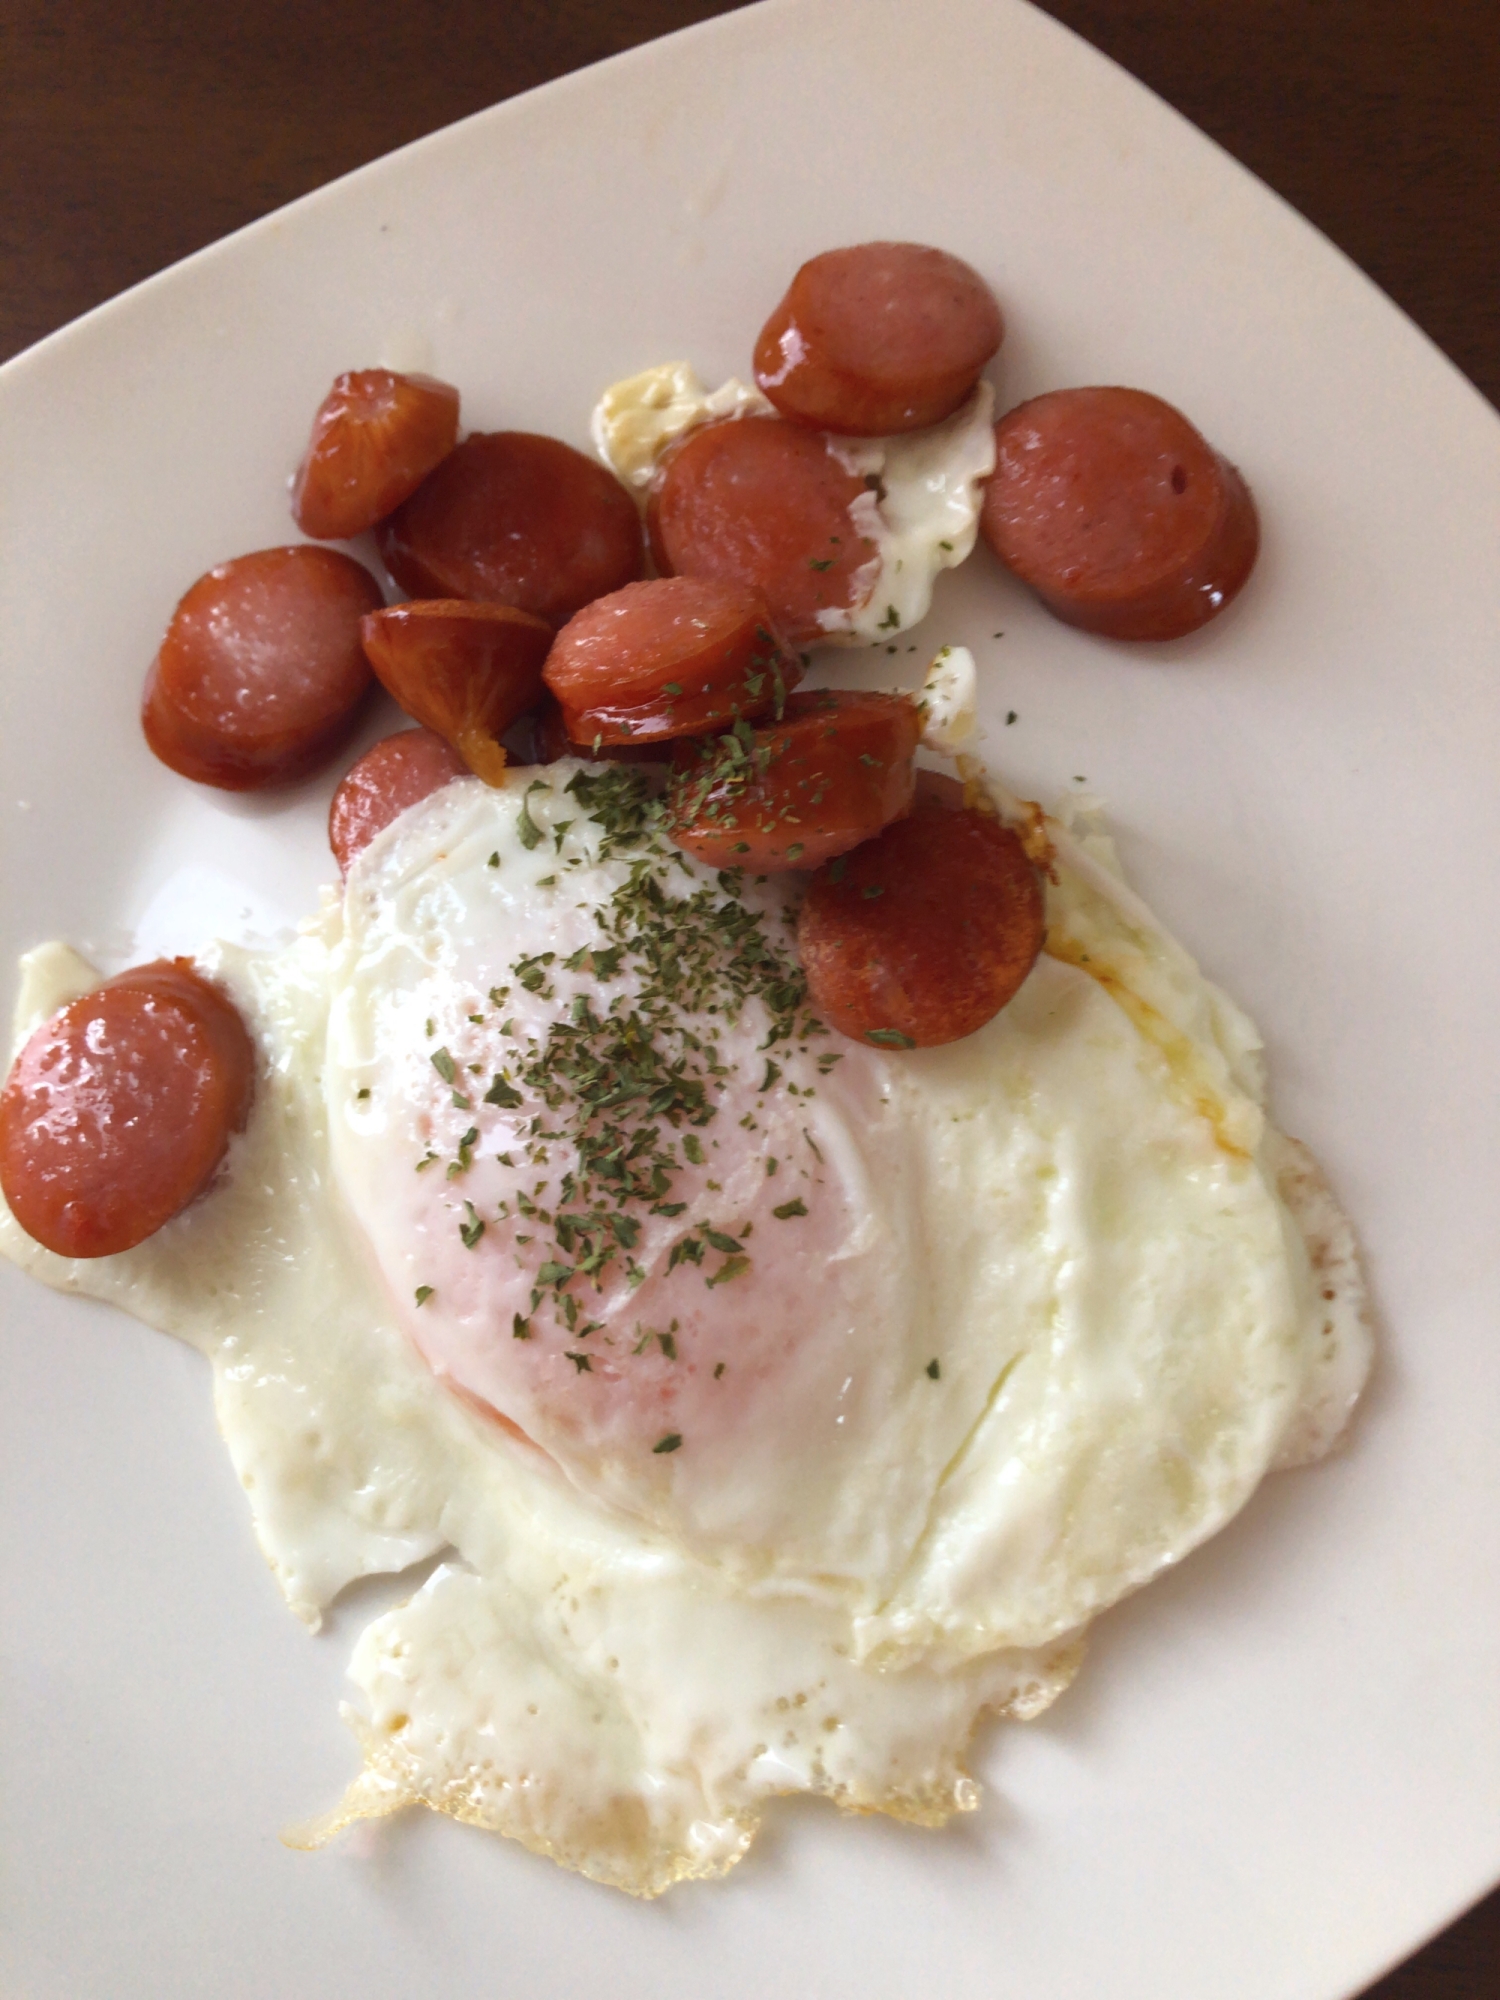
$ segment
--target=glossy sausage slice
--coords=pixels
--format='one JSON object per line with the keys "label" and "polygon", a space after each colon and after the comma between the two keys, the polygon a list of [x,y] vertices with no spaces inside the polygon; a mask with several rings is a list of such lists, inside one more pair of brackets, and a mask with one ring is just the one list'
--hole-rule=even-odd
{"label": "glossy sausage slice", "polygon": [[585,604],[640,577],[645,563],[641,527],[634,501],[604,468],[556,439],[525,433],[473,434],[455,449],[379,531],[381,554],[391,573],[412,596],[472,599],[512,606],[541,617],[556,629]]}
{"label": "glossy sausage slice", "polygon": [[762,391],[786,417],[819,429],[868,437],[929,427],[954,413],[971,394],[983,369],[1001,345],[1004,329],[1000,309],[988,287],[969,265],[942,250],[904,242],[873,242],[826,252],[803,264],[755,343],[754,375]]}
{"label": "glossy sausage slice", "polygon": [[467,766],[442,736],[425,727],[398,732],[377,742],[350,768],[333,795],[328,824],[329,841],[342,873],[346,875],[355,856],[386,826],[406,810],[456,778],[467,775]]}
{"label": "glossy sausage slice", "polygon": [[1224,608],[1244,585],[1256,558],[1260,535],[1254,503],[1242,477],[1175,408],[1151,394],[1127,388],[1097,387],[1052,392],[1011,409],[996,425],[997,463],[981,509],[981,531],[995,553],[1062,621],[1120,640],[1166,640],[1195,631]]}
{"label": "glossy sausage slice", "polygon": [[64,1008],[31,1036],[14,1062],[0,1098],[0,1185],[17,1223],[38,1242],[61,1256],[91,1258],[119,1253],[143,1241],[191,1203],[207,1186],[250,1108],[255,1064],[253,1044],[236,1008],[224,993],[180,959],[135,968]]}
{"label": "glossy sausage slice", "polygon": [[371,528],[405,500],[456,445],[459,419],[459,391],[430,377],[373,369],[340,374],[314,418],[309,446],[294,482],[292,512],[303,533],[318,539],[346,539]]}
{"label": "glossy sausage slice", "polygon": [[752,586],[708,578],[672,577],[634,583],[585,607],[558,633],[545,666],[545,681],[561,704],[567,734],[576,742],[592,745],[669,740],[707,733],[739,718],[775,713],[801,674],[800,663],[777,642],[764,596]]}
{"label": "glossy sausage slice", "polygon": [[947,796],[924,790],[911,813],[813,877],[798,919],[798,945],[812,1005],[826,1022],[851,1038],[893,1048],[934,1046],[963,1038],[984,1025],[1015,995],[1039,953],[1045,928],[1041,887],[1017,835],[993,815],[953,804]]}
{"label": "glossy sausage slice", "polygon": [[373,576],[345,554],[321,548],[294,546],[259,551],[217,566],[196,582],[179,603],[146,680],[141,721],[149,746],[164,763],[188,778],[234,792],[293,784],[332,755],[347,734],[372,678],[359,638],[360,619],[383,600]]}
{"label": "glossy sausage slice", "polygon": [[841,465],[822,436],[777,418],[752,417],[709,424],[690,432],[664,455],[648,497],[648,527],[657,568],[666,574],[738,583],[761,591],[777,629],[795,647],[827,637],[820,613],[844,611],[862,602],[874,586],[876,546],[860,532],[849,510],[868,494],[864,479]]}
{"label": "glossy sausage slice", "polygon": [[472,772],[497,785],[507,761],[499,739],[514,721],[538,703],[543,691],[542,669],[553,636],[550,625],[526,612],[498,605],[449,600],[419,600],[370,613],[361,623],[364,650],[383,686],[413,718],[446,739]]}
{"label": "glossy sausage slice", "polygon": [[910,807],[914,782],[913,757],[921,726],[916,706],[904,696],[820,690],[790,695],[784,721],[755,731],[743,723],[722,737],[696,739],[679,747],[668,792],[667,832],[676,843],[709,866],[811,869],[861,843]]}

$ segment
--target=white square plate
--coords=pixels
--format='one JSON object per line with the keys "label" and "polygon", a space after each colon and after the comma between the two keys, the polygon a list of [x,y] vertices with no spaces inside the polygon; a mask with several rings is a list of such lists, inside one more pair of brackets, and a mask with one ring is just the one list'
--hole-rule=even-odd
{"label": "white square plate", "polygon": [[286,1995],[797,1996],[1329,2000],[1357,1988],[1500,1875],[1500,1499],[1495,878],[1500,871],[1500,421],[1422,338],[1328,243],[1137,84],[1019,0],[775,0],[570,77],[384,160],[133,291],[0,371],[3,958],[58,935],[108,964],[224,931],[271,933],[305,913],[332,869],[322,833],[329,783],[257,803],[198,792],[152,762],[135,720],[142,676],[177,594],[214,560],[291,537],[284,485],[332,375],[398,353],[461,385],[467,425],[548,430],[582,445],[598,388],[651,362],[689,356],[707,380],[746,370],[752,337],[798,261],[822,247],[879,236],[935,241],[970,259],[996,286],[1011,326],[996,372],[1003,404],[1069,382],[1138,383],[1178,403],[1250,477],[1266,529],[1260,568],[1222,623],[1173,648],[1115,647],[1054,625],[981,554],[942,586],[924,637],[972,643],[984,673],[989,754],[1013,785],[1048,800],[1083,779],[1109,802],[1128,867],[1162,915],[1267,1032],[1280,1119],[1319,1151],[1362,1234],[1381,1318],[1381,1369],[1348,1453],[1320,1471],[1274,1479],[1230,1533],[1099,1627],[1081,1683],[1042,1722],[981,1733],[982,1814],[940,1836],[789,1806],[732,1878],[639,1907],[459,1825],[416,1816],[311,1859],[280,1847],[275,1830],[333,1801],[357,1761],[333,1711],[359,1605],[309,1641],[257,1561],[196,1356],[104,1309],[53,1297],[4,1267],[5,1981],[16,2000]]}

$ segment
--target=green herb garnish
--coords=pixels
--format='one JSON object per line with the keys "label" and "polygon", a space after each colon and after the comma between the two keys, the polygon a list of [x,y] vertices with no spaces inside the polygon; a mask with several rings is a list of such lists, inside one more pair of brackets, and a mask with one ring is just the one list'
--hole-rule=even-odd
{"label": "green herb garnish", "polygon": [[550,791],[550,787],[546,780],[535,780],[527,789],[520,804],[517,820],[517,832],[523,846],[529,850],[535,848],[542,840],[542,830],[531,817],[529,810],[529,800],[533,793],[539,790]]}
{"label": "green herb garnish", "polygon": [[721,1284],[730,1282],[742,1275],[751,1268],[751,1260],[747,1255],[730,1255],[719,1270],[705,1280],[707,1288],[714,1288]]}

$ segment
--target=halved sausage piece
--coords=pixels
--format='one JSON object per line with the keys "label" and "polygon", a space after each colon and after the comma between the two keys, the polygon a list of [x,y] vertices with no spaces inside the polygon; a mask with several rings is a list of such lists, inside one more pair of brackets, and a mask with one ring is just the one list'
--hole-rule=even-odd
{"label": "halved sausage piece", "polygon": [[914,782],[913,758],[922,723],[914,703],[900,695],[819,690],[789,695],[783,720],[758,730],[742,722],[724,736],[694,739],[679,746],[669,787],[666,829],[672,841],[710,866],[809,870],[865,841],[911,806]]}
{"label": "halved sausage piece", "polygon": [[208,1185],[250,1109],[255,1067],[254,1045],[233,1002],[183,958],[134,968],[60,1010],[31,1036],[15,1060],[0,1096],[0,1185],[16,1222],[38,1243],[64,1257],[90,1258],[116,1254],[145,1240],[191,1203]]}
{"label": "halved sausage piece", "polygon": [[383,686],[414,719],[443,736],[473,773],[491,784],[500,784],[507,754],[498,740],[513,723],[536,704],[543,692],[542,670],[553,635],[546,621],[519,610],[497,604],[428,599],[392,606],[367,615],[360,627],[365,652]]}
{"label": "halved sausage piece", "polygon": [[972,392],[983,369],[1001,345],[1004,329],[1000,308],[984,280],[964,261],[933,247],[901,242],[873,242],[824,252],[799,268],[786,295],[760,333],[754,351],[755,380],[777,409],[794,421],[823,430],[863,436],[903,433],[931,426],[954,413]]}
{"label": "halved sausage piece", "polygon": [[179,602],[144,686],[142,723],[149,747],[165,764],[190,779],[232,791],[263,789],[296,783],[332,755],[347,735],[372,678],[359,638],[360,619],[384,600],[374,577],[353,559],[337,551],[300,545],[257,551],[217,566],[197,581]]}
{"label": "halved sausage piece", "polygon": [[371,528],[407,498],[454,447],[457,440],[460,398],[457,389],[429,377],[373,368],[340,375],[314,417],[309,447],[294,481],[292,511],[299,527],[310,537],[328,540],[346,539]]}
{"label": "halved sausage piece", "polygon": [[1042,889],[1018,836],[996,816],[961,805],[961,790],[921,787],[912,812],[818,873],[809,885],[798,921],[798,946],[812,1005],[828,1024],[854,1039],[894,1048],[935,1046],[963,1038],[984,1025],[1015,995],[1037,957],[1045,931]]}
{"label": "halved sausage piece", "polygon": [[653,555],[662,574],[738,583],[762,592],[777,630],[794,647],[816,642],[828,635],[820,614],[842,612],[862,602],[875,584],[876,543],[861,533],[849,510],[868,493],[864,479],[837,461],[824,437],[778,418],[748,417],[708,424],[690,432],[664,455],[650,487],[647,517]]}
{"label": "halved sausage piece", "polygon": [[645,564],[641,525],[633,500],[604,467],[555,439],[527,432],[474,433],[456,448],[379,530],[379,547],[393,578],[414,597],[462,598],[513,606],[559,627],[583,605],[640,577]]}
{"label": "halved sausage piece", "polygon": [[349,770],[334,793],[328,823],[329,842],[342,874],[346,875],[355,857],[382,829],[409,808],[458,777],[467,776],[467,766],[441,735],[421,727],[398,732],[375,743]]}
{"label": "halved sausage piece", "polygon": [[1195,631],[1227,606],[1250,575],[1259,546],[1258,518],[1244,479],[1173,406],[1146,392],[1120,387],[1092,387],[1053,392],[1020,404],[996,425],[997,461],[981,510],[981,532],[1000,560],[1034,590],[1054,616],[1089,631],[1121,640],[1167,640]]}
{"label": "halved sausage piece", "polygon": [[705,734],[738,719],[772,713],[782,706],[788,689],[801,677],[801,664],[778,643],[764,596],[752,586],[708,578],[671,577],[633,583],[583,608],[557,635],[545,666],[545,681],[561,705],[567,734],[576,742],[592,745],[658,741]]}

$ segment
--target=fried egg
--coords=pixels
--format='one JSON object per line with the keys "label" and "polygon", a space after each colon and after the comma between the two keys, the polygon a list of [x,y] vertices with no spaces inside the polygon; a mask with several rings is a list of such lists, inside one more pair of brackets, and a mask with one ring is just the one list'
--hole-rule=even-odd
{"label": "fried egg", "polygon": [[[1370,1344],[1351,1233],[1308,1156],[1267,1121],[1257,1034],[1125,886],[1100,828],[1066,826],[967,773],[1018,827],[1047,879],[1047,948],[1017,997],[979,1033],[947,1047],[893,1053],[835,1037],[809,1014],[792,944],[796,878],[709,872],[662,839],[639,771],[568,762],[448,785],[375,836],[302,936],[280,953],[210,945],[198,962],[233,993],[262,1050],[256,1106],[215,1187],[152,1239],[119,1257],[69,1264],[0,1219],[4,1252],[56,1287],[110,1299],[210,1357],[218,1416],[265,1554],[292,1609],[310,1625],[352,1579],[441,1558],[411,1598],[362,1633],[350,1665],[363,1767],[341,1803],[291,1837],[311,1846],[350,1822],[420,1803],[494,1830],[633,1894],[723,1871],[743,1853],[771,1796],[799,1791],[933,1825],[978,1803],[963,1757],[979,1714],[1035,1715],[1068,1684],[1091,1617],[1184,1556],[1235,1514],[1270,1468],[1317,1456],[1339,1435],[1365,1376]],[[24,963],[21,1030],[93,982],[71,952],[48,946]]]}

